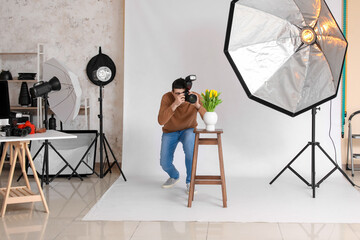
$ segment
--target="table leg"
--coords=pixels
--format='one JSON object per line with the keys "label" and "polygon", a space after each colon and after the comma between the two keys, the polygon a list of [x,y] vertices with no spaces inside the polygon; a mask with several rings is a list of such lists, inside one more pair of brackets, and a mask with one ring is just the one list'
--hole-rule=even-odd
{"label": "table leg", "polygon": [[7,151],[9,144],[7,141],[4,145],[2,154],[0,162],[0,176],[2,172],[2,171],[6,156]]}
{"label": "table leg", "polygon": [[30,166],[34,174],[35,175],[33,175],[38,188],[39,192],[40,195],[46,212],[49,213],[49,210],[47,205],[46,200],[43,193],[40,182],[38,178],[36,170],[32,159],[30,151],[27,144],[26,144],[25,148],[26,154],[27,155]]}
{"label": "table leg", "polygon": [[19,145],[16,145],[15,149],[15,153],[11,154],[13,158],[13,161],[11,158],[10,161],[12,164],[10,170],[8,179],[8,183],[4,198],[4,200],[1,212],[1,216],[2,218],[5,214],[6,209],[7,205],[7,203],[9,196],[11,188],[12,180],[15,168],[16,162],[17,157],[19,152]]}
{"label": "table leg", "polygon": [[15,160],[16,162],[16,159],[13,158],[14,152],[14,143],[9,143],[10,155],[9,162],[11,166],[13,164],[11,163]]}
{"label": "table leg", "polygon": [[25,148],[28,143],[24,142],[22,142],[21,145],[21,152],[20,152],[21,154],[19,155],[19,159],[22,171],[23,176],[25,180],[26,185],[29,190],[31,190],[30,184],[28,178],[26,171],[26,167],[25,160],[26,159],[25,154]]}

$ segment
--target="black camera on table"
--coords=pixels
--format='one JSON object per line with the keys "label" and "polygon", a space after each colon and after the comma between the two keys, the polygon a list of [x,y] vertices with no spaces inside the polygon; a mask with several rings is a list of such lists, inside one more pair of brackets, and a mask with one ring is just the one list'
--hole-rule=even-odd
{"label": "black camera on table", "polygon": [[197,101],[197,95],[193,94],[189,94],[189,92],[192,86],[192,82],[196,80],[196,75],[189,75],[184,79],[185,85],[185,91],[184,93],[185,97],[185,101],[192,103],[196,103]]}
{"label": "black camera on table", "polygon": [[31,133],[31,129],[30,127],[26,127],[22,129],[18,128],[17,126],[7,125],[5,127],[4,125],[1,129],[2,132],[5,132],[6,136],[18,136],[22,137],[26,136]]}

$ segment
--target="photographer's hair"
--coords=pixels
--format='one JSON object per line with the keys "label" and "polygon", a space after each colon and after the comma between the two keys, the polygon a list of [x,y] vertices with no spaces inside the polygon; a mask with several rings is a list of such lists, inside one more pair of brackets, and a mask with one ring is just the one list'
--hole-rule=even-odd
{"label": "photographer's hair", "polygon": [[183,78],[179,78],[175,80],[172,84],[172,92],[175,89],[182,89],[186,88],[185,81]]}

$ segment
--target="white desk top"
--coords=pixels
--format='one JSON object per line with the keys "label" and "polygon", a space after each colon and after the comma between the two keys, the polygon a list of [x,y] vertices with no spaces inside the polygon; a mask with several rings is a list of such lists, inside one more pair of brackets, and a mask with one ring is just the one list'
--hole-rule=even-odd
{"label": "white desk top", "polygon": [[42,133],[30,134],[24,137],[17,137],[13,136],[7,137],[0,137],[0,142],[11,142],[36,140],[40,140],[63,139],[68,139],[77,138],[77,136],[75,135],[70,134],[61,132],[54,130],[48,130],[44,133]]}

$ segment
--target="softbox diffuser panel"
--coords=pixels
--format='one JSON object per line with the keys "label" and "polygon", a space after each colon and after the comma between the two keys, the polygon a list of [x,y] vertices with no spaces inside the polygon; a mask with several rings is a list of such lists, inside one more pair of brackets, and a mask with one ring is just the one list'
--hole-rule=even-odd
{"label": "softbox diffuser panel", "polygon": [[[347,43],[332,14],[323,0],[277,0],[273,1],[257,0],[235,0],[231,2],[224,52],[249,98],[259,102],[286,114],[291,116],[295,116],[327,101],[336,97],[340,81],[341,73],[347,48]],[[316,40],[314,44],[305,44],[300,36],[303,28],[312,28],[316,34]]]}

